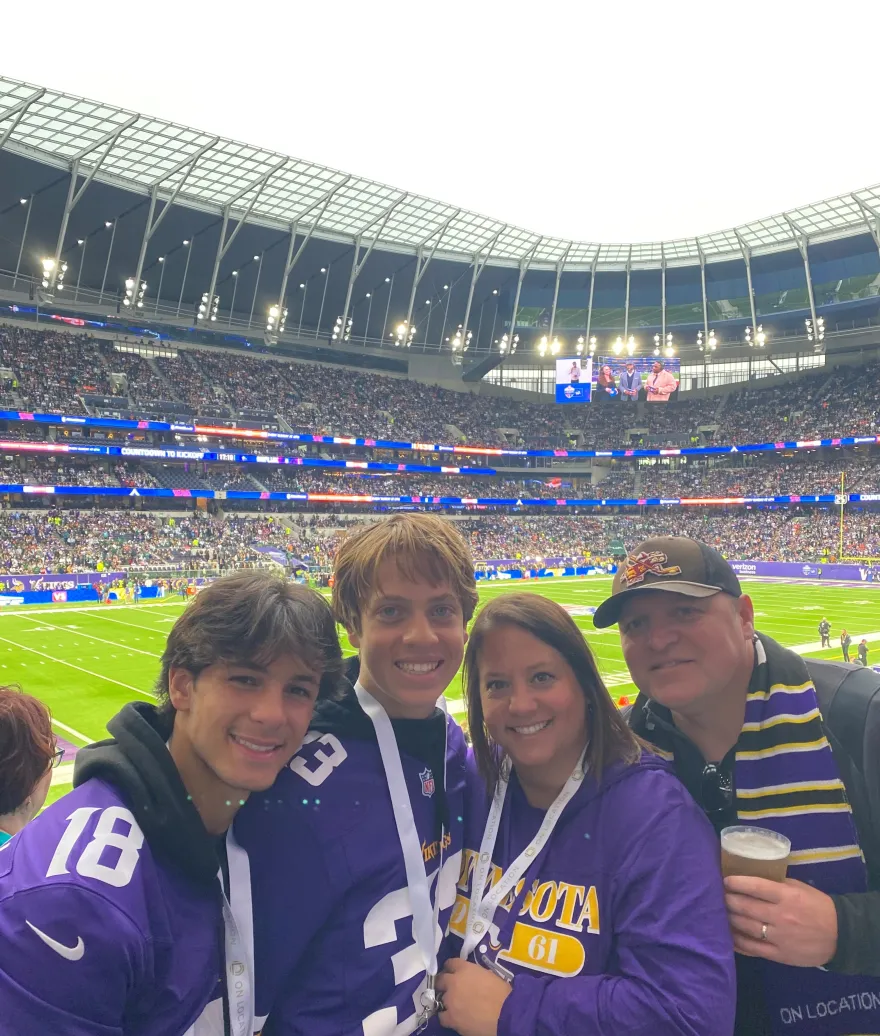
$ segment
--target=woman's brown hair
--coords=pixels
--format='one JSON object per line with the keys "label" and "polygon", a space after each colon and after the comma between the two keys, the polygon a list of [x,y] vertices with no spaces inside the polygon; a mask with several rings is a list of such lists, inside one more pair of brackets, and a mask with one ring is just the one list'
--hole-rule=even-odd
{"label": "woman's brown hair", "polygon": [[599,673],[592,653],[581,631],[563,607],[535,593],[504,593],[490,602],[480,611],[472,627],[464,659],[464,680],[469,728],[478,769],[491,796],[499,777],[501,758],[497,745],[490,738],[485,723],[480,692],[479,656],[486,637],[491,632],[505,626],[517,627],[532,635],[559,653],[573,670],[587,703],[588,743],[585,765],[594,776],[600,775],[606,766],[615,761],[634,763],[639,757],[642,743],[632,732],[612,701]]}
{"label": "woman's brown hair", "polygon": [[36,698],[22,692],[18,686],[2,686],[0,690],[0,815],[8,815],[21,807],[50,766],[55,750],[55,739],[51,726],[51,718],[48,708]]}

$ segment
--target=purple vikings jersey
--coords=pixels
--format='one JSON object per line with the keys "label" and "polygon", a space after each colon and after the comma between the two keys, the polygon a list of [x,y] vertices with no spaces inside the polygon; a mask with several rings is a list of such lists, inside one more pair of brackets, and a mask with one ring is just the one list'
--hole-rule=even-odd
{"label": "purple vikings jersey", "polygon": [[[251,797],[233,824],[236,839],[248,853],[252,869],[257,1022],[269,1015],[264,1036],[406,1036],[417,1028],[418,999],[426,984],[424,963],[413,938],[412,910],[402,855],[379,749],[365,715],[349,702],[352,723],[311,731],[303,746],[269,792]],[[461,859],[466,746],[459,726],[438,712],[431,720],[394,722],[410,803],[437,912],[436,944],[439,949],[455,898]],[[435,747],[416,756],[415,741],[425,746],[429,730]],[[444,726],[448,731],[444,789]],[[425,1032],[443,1032],[434,1018]]]}
{"label": "purple vikings jersey", "polygon": [[208,1002],[219,996],[218,977],[222,969],[223,931],[219,899],[178,872],[159,866],[129,808],[116,790],[101,779],[91,779],[48,808],[0,849],[0,1035],[13,1036],[182,1036],[199,1017]]}

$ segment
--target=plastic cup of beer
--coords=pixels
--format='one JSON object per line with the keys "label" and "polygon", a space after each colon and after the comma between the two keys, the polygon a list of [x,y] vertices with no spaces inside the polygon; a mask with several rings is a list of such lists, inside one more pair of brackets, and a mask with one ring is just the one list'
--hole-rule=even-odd
{"label": "plastic cup of beer", "polygon": [[790,840],[777,832],[763,828],[743,826],[732,826],[722,830],[720,838],[721,846],[721,869],[724,877],[736,875],[753,876],[779,882],[785,881],[791,850]]}

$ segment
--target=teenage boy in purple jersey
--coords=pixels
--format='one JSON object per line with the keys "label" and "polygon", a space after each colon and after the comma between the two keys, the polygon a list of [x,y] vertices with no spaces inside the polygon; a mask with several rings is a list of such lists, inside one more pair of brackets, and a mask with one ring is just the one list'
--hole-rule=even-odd
{"label": "teenage boy in purple jersey", "polygon": [[404,1036],[415,1031],[439,1032],[432,978],[444,961],[439,947],[455,900],[462,845],[466,745],[460,728],[437,704],[459,669],[477,596],[470,550],[453,524],[430,514],[400,514],[358,530],[344,541],[335,559],[333,609],[359,655],[348,670],[352,684],[339,702],[321,704],[301,750],[267,795],[253,796],[234,821],[235,837],[251,857],[255,930],[257,1024],[268,1015],[264,1036]]}
{"label": "teenage boy in purple jersey", "polygon": [[200,593],[172,628],[162,659],[158,707],[144,701],[127,705],[107,724],[112,738],[79,751],[73,789],[0,848],[0,1033],[21,1036],[249,1036],[253,1030],[252,924],[247,899],[229,895],[230,880],[240,891],[249,887],[247,856],[233,841],[223,842],[232,817],[250,794],[269,789],[306,734],[316,699],[335,691],[342,658],[329,606],[312,591],[263,573],[240,573],[216,581]]}

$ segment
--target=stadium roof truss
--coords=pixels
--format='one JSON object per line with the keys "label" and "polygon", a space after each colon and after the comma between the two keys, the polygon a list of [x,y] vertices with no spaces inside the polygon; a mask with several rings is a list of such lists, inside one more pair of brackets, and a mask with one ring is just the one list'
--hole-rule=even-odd
{"label": "stadium roof truss", "polygon": [[109,105],[0,77],[0,148],[44,163],[73,171],[87,179],[78,193],[73,183],[70,198],[78,198],[92,179],[186,206],[287,231],[295,225],[301,233],[329,240],[362,241],[387,251],[421,255],[425,250],[442,259],[515,267],[526,261],[531,269],[577,271],[650,269],[711,263],[802,247],[804,242],[826,241],[870,232],[880,248],[880,185],[717,232],[663,242],[602,244],[545,237],[466,210],[339,171]]}

